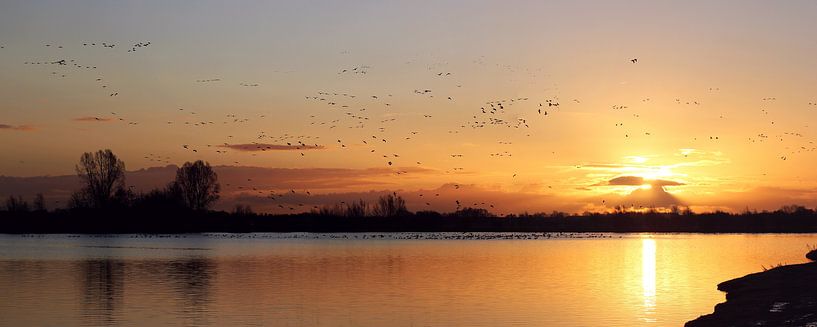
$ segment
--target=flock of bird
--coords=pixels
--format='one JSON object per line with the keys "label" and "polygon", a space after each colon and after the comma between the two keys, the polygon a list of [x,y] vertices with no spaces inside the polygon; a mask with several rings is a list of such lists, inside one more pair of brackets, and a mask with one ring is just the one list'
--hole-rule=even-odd
{"label": "flock of bird", "polygon": [[[457,124],[434,118],[449,105],[458,104],[465,79],[459,80],[459,73],[442,69],[444,64],[426,66],[428,81],[435,80],[434,87],[415,87],[396,92],[365,94],[339,90],[319,90],[303,96],[305,108],[318,108],[317,112],[308,116],[305,127],[291,126],[295,133],[272,133],[262,130],[258,131],[253,139],[237,139],[232,135],[223,135],[222,141],[197,144],[189,143],[179,144],[178,149],[188,153],[182,158],[166,153],[149,153],[142,157],[148,162],[166,164],[208,154],[241,156],[236,153],[254,156],[267,152],[293,152],[300,158],[310,157],[310,150],[329,149],[354,152],[355,157],[366,158],[391,171],[396,176],[411,175],[410,166],[425,167],[415,156],[402,153],[418,146],[433,145],[440,140],[427,127],[443,127],[452,139],[458,134],[477,135],[499,135],[496,146],[486,147],[484,158],[511,158],[514,142],[508,140],[535,136],[534,124],[541,126],[549,119],[554,119],[564,112],[583,106],[580,99],[561,100],[558,96],[519,96],[489,99],[462,116]],[[31,66],[46,66],[52,69],[48,74],[62,78],[75,74],[95,81],[108,98],[119,97],[121,91],[107,82],[101,66],[62,56],[68,45],[44,44],[49,50],[47,59],[28,60],[21,64]],[[243,130],[267,125],[287,129],[283,124],[262,114],[241,116],[233,113],[215,119],[186,108],[174,108],[175,119],[164,121],[166,125],[200,129],[218,125]],[[776,141],[780,143],[780,160],[789,160],[796,155],[817,150],[813,139],[801,132],[792,131],[772,135],[764,131],[748,137],[749,144]],[[240,185],[226,185],[240,192],[248,192],[276,202],[277,208],[292,212],[318,209],[315,205],[294,202],[286,198],[296,195],[296,190],[278,193],[273,185],[252,185],[251,179]],[[630,120],[616,122],[614,128],[622,130],[624,140],[637,136],[650,137],[661,131],[642,130],[635,132],[627,128],[642,115],[631,110],[638,104],[612,104],[608,110]],[[448,167],[435,167],[446,174],[465,174],[468,170],[460,163],[471,160],[474,154],[450,153],[440,156]],[[347,75],[366,76],[374,71],[369,64],[337,69],[337,79]],[[456,198],[450,205],[456,208],[471,207],[494,209],[497,203],[483,202],[467,203]],[[80,47],[94,48],[98,51],[117,51],[117,44],[104,42],[85,42]],[[100,115],[94,117],[98,122],[117,121],[136,126],[140,123],[111,112],[115,119]],[[133,43],[125,47],[127,54],[142,51],[153,45],[150,41]],[[703,100],[675,98],[668,103],[696,107],[703,107]],[[776,101],[775,97],[760,98],[762,116],[769,116],[768,105]],[[717,143],[723,139],[720,135],[700,135],[691,137],[691,141],[704,140]],[[228,78],[190,79],[196,84],[227,83]],[[237,86],[261,88],[263,84],[256,82],[237,81]],[[428,207],[437,204],[420,194],[416,200]],[[507,71],[518,72],[525,68],[504,65],[496,66]],[[413,111],[407,111],[401,104],[406,98],[412,102]],[[656,102],[653,98],[647,97],[640,100],[642,104]],[[637,58],[627,59],[633,65],[641,64]],[[708,92],[719,92],[721,88],[709,88]],[[192,135],[206,132],[189,130]],[[241,165],[241,161],[233,160],[231,164]],[[807,106],[817,106],[817,102],[809,102]],[[480,58],[475,63],[484,64],[484,59]],[[515,171],[509,178],[518,178]],[[491,128],[491,133],[481,132]],[[508,165],[498,161],[496,165]]]}
{"label": "flock of bird", "polygon": [[[348,240],[530,240],[553,239],[590,239],[613,238],[624,238],[625,235],[612,233],[542,232],[401,232],[379,233],[374,232],[358,233],[310,233],[301,232],[297,233],[215,233],[187,234],[129,234],[124,238],[135,239],[175,239],[198,238],[227,239],[271,239],[275,240],[304,239],[327,240],[339,239]],[[120,235],[97,234],[67,234],[65,238],[120,238]],[[201,250],[209,250],[209,248],[199,247],[179,248],[128,246],[122,246],[122,248],[145,249]],[[42,234],[20,234],[19,236],[25,238],[43,238],[49,236]]]}

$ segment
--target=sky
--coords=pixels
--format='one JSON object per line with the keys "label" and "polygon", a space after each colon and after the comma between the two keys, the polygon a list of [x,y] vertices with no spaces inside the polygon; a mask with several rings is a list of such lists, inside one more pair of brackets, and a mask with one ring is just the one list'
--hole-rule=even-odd
{"label": "sky", "polygon": [[618,205],[637,207],[685,205],[698,211],[772,209],[791,203],[817,207],[817,155],[813,122],[817,116],[817,6],[814,1],[434,1],[287,1],[3,1],[0,5],[0,154],[0,195],[46,193],[54,205],[75,187],[60,176],[71,175],[82,152],[111,148],[131,170],[127,183],[140,191],[168,183],[176,166],[199,158],[215,166],[224,187],[220,208],[245,203],[265,212],[297,212],[325,204],[400,191],[412,210],[454,210],[457,204],[487,208],[500,213],[546,211],[607,211]]}

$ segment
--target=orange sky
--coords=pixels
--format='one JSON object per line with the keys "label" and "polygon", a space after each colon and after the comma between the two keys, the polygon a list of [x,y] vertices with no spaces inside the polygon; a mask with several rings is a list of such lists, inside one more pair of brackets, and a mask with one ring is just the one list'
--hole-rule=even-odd
{"label": "orange sky", "polygon": [[[422,5],[357,1],[297,4],[203,2],[196,7],[160,2],[106,4],[19,1],[1,5],[0,20],[0,176],[69,175],[82,152],[110,147],[134,170],[202,159],[216,165],[273,169],[235,169],[235,181],[250,178],[266,182],[226,189],[223,207],[242,201],[274,211],[278,204],[253,197],[260,191],[310,191],[328,202],[360,196],[359,192],[400,190],[410,198],[411,209],[453,210],[455,199],[495,205],[497,212],[605,210],[616,204],[658,205],[683,204],[702,210],[774,209],[789,202],[817,206],[817,155],[812,122],[817,116],[817,3],[806,1],[663,2],[637,1],[622,5],[596,1],[440,2]],[[449,196],[429,205],[418,195],[439,190]],[[5,184],[0,193],[26,193]],[[314,175],[319,167],[332,172]]]}

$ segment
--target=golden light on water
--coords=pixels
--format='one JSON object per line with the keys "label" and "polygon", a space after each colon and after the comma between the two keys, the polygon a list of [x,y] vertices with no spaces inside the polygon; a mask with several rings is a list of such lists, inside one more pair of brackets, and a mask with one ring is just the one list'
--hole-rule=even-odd
{"label": "golden light on water", "polygon": [[642,285],[644,305],[644,320],[650,321],[654,319],[650,317],[655,314],[656,300],[656,243],[654,239],[650,238],[644,238],[642,241]]}
{"label": "golden light on water", "polygon": [[[358,240],[294,239],[286,235],[238,239],[228,235],[189,235],[185,238],[100,237],[53,235],[34,238],[0,234],[0,308],[3,326],[93,326],[112,325],[135,326],[243,325],[332,326],[498,326],[515,325],[544,326],[677,326],[706,313],[725,298],[715,287],[719,282],[757,271],[768,262],[803,263],[802,244],[813,243],[814,234],[624,235],[620,238],[582,239],[467,241],[421,240]],[[106,247],[113,242],[122,248]],[[193,250],[207,246],[210,251]],[[27,249],[13,253],[8,249]]]}

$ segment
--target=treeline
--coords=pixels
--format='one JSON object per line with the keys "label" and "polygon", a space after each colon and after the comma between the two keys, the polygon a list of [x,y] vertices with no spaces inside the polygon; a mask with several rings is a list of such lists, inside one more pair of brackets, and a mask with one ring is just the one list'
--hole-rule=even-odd
{"label": "treeline", "polygon": [[68,209],[90,209],[105,210],[126,209],[172,210],[189,210],[196,211],[207,210],[219,197],[220,186],[217,180],[217,175],[209,164],[200,160],[193,162],[187,162],[177,170],[175,179],[162,189],[155,189],[146,193],[137,194],[125,187],[125,163],[109,150],[101,150],[94,153],[85,153],[81,156],[79,164],[75,168],[83,187],[72,195],[68,205]]}
{"label": "treeline", "polygon": [[306,213],[283,215],[180,209],[173,211],[161,211],[145,210],[143,206],[127,210],[102,210],[89,208],[65,209],[50,211],[0,212],[0,233],[186,233],[209,232],[684,232],[707,233],[817,233],[817,213],[810,209],[803,208],[795,211],[779,210],[771,212],[751,212],[736,214],[722,212],[694,214],[683,214],[667,212],[630,212],[578,215],[570,215],[562,213],[495,216],[483,209],[465,208],[449,213],[441,213],[432,211],[406,212],[391,216],[350,215],[347,210],[340,214],[330,212],[332,209]]}
{"label": "treeline", "polygon": [[[100,150],[94,153],[84,153],[75,167],[76,172],[81,182],[82,187],[71,195],[66,209],[70,211],[86,211],[90,209],[106,212],[129,209],[144,211],[198,211],[207,210],[219,197],[220,186],[217,179],[217,175],[209,164],[202,161],[187,162],[177,170],[175,179],[164,187],[144,193],[136,193],[125,186],[125,163],[109,150]],[[36,195],[31,205],[20,196],[10,195],[4,202],[5,211],[10,213],[39,212],[47,212],[44,197],[41,193]]]}
{"label": "treeline", "polygon": [[237,205],[232,212],[214,211],[209,209],[219,198],[218,176],[208,163],[200,161],[188,162],[177,170],[175,179],[162,188],[136,194],[125,186],[125,165],[109,150],[101,150],[94,153],[84,153],[75,168],[83,186],[73,194],[66,209],[46,210],[44,197],[39,193],[30,204],[19,196],[9,196],[0,210],[0,233],[180,233],[203,232],[422,232],[490,231],[495,232],[739,232],[748,233],[771,232],[817,232],[817,211],[793,204],[771,212],[746,212],[739,214],[720,212],[696,214],[687,208],[673,208],[666,210],[629,211],[622,207],[610,213],[587,213],[572,215],[560,212],[499,216],[481,208],[461,208],[449,213],[426,211],[410,212],[405,200],[396,193],[386,194],[371,204],[362,200],[328,205],[308,213],[282,215],[256,214],[249,206]]}

